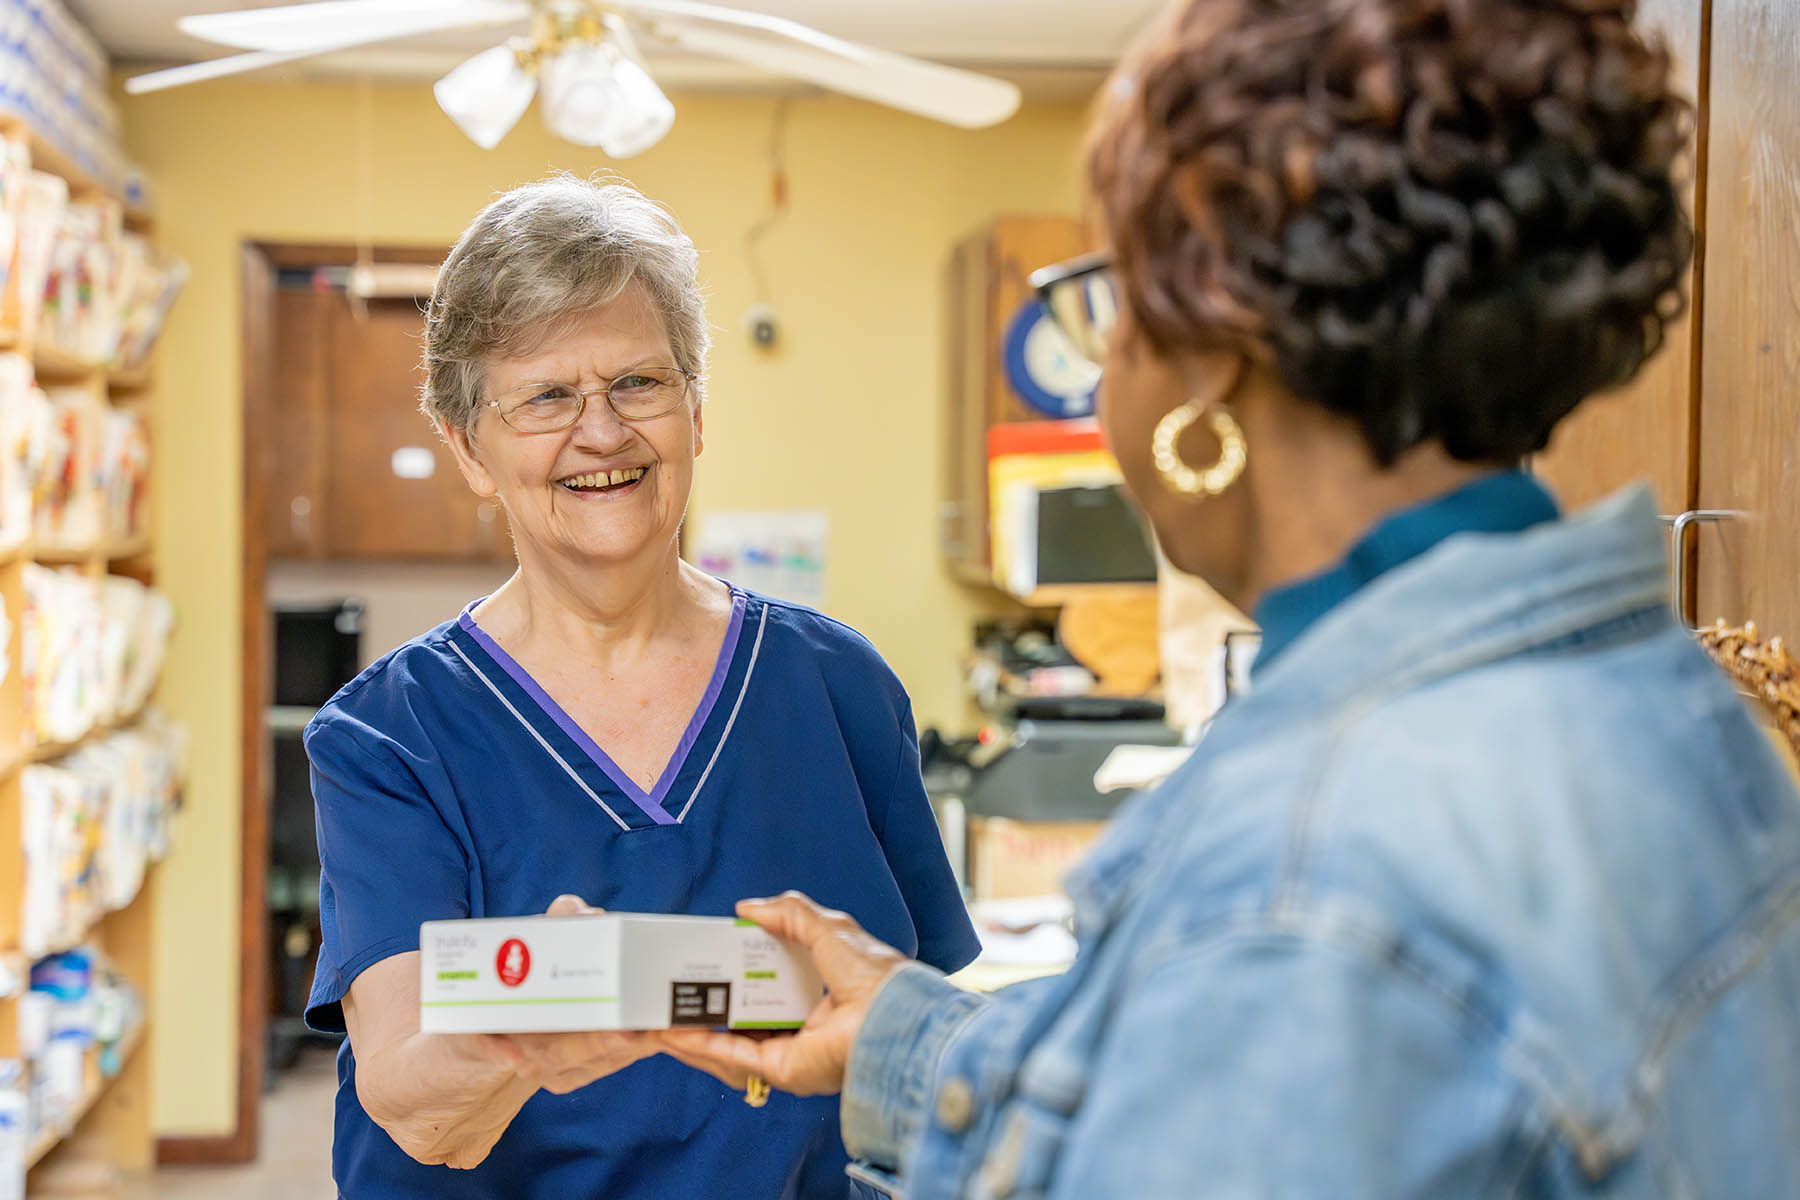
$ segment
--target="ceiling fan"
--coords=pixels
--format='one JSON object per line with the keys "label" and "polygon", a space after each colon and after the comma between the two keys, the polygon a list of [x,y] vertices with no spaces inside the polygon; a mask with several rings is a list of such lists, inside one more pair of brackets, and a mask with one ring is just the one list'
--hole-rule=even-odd
{"label": "ceiling fan", "polygon": [[637,46],[639,33],[674,48],[735,61],[968,129],[997,124],[1017,111],[1021,94],[1010,82],[838,39],[790,20],[691,0],[321,0],[317,2],[185,17],[177,23],[182,32],[247,52],[129,78],[125,90],[138,94],[401,38],[450,30],[528,23],[526,32],[471,57],[435,83],[434,92],[443,111],[476,143],[487,149],[498,144],[541,92],[544,121],[557,136],[625,158],[659,142],[673,124],[674,108],[655,83]]}

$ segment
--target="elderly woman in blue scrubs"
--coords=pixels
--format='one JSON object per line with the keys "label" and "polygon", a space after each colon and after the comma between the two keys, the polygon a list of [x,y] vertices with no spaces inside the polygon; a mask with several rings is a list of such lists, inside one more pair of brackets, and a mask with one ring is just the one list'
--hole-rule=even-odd
{"label": "elderly woman in blue scrubs", "polygon": [[307,1016],[316,1028],[349,1032],[341,1053],[333,1170],[340,1192],[357,1200],[660,1198],[689,1195],[831,1197],[849,1195],[835,1101],[778,1093],[761,1106],[664,1056],[647,1034],[607,1033],[512,1037],[420,1034],[417,940],[421,921],[583,909],[726,915],[740,897],[798,883],[922,961],[950,971],[972,960],[978,948],[923,790],[909,699],[869,642],[830,618],[714,580],[677,556],[701,436],[708,333],[693,245],[666,212],[628,186],[557,178],[511,190],[478,215],[445,262],[426,317],[424,405],[475,492],[504,506],[519,568],[495,593],[372,665],[320,711],[308,730],[323,868],[323,943]]}
{"label": "elderly woman in blue scrubs", "polygon": [[1642,487],[1570,516],[1519,464],[1587,397],[1632,377],[1678,311],[1691,237],[1679,195],[1690,110],[1671,90],[1667,50],[1633,31],[1631,0],[1190,0],[1176,4],[1113,76],[1091,144],[1088,173],[1111,253],[1042,278],[1050,307],[1106,366],[1100,415],[1125,477],[1171,558],[1257,614],[1264,636],[1250,691],[1228,704],[1182,769],[1128,809],[1068,882],[1081,952],[1068,974],[982,998],[961,991],[828,904],[792,895],[739,910],[815,951],[831,1000],[800,1034],[759,1042],[703,1031],[666,1031],[663,1044],[730,1081],[755,1071],[788,1090],[839,1092],[848,1144],[912,1200],[958,1197],[1544,1198],[1702,1196],[1786,1200],[1800,1194],[1800,809],[1791,780],[1752,716],[1668,608],[1666,536]]}

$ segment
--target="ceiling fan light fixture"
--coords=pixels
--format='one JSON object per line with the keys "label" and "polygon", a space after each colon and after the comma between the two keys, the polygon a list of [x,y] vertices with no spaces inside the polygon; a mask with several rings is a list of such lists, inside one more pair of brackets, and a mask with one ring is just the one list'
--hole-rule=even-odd
{"label": "ceiling fan light fixture", "polygon": [[568,43],[542,60],[543,118],[554,135],[577,144],[600,147],[609,157],[626,158],[644,152],[662,140],[675,122],[674,107],[640,64],[624,54],[611,39],[599,42],[579,41]]}
{"label": "ceiling fan light fixture", "polygon": [[615,158],[633,157],[659,143],[670,131],[675,121],[675,111],[672,103],[640,64],[628,58],[618,57],[613,66],[616,89],[623,102],[615,110],[600,144],[606,153]]}
{"label": "ceiling fan light fixture", "polygon": [[438,105],[469,138],[484,149],[493,149],[517,123],[536,94],[538,83],[521,65],[518,52],[512,45],[500,45],[478,53],[438,80],[433,89]]}

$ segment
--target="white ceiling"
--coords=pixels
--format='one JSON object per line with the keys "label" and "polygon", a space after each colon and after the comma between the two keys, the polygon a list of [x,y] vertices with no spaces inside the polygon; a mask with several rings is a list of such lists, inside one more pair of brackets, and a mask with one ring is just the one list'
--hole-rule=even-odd
{"label": "white ceiling", "polygon": [[[1032,96],[1075,95],[1094,86],[1134,34],[1166,0],[742,0],[736,6],[789,18],[850,40],[989,71],[1018,80]],[[233,53],[230,49],[187,37],[175,28],[181,15],[263,6],[264,0],[65,0],[73,12],[121,65],[183,63]],[[501,27],[403,40],[362,51],[345,52],[284,69],[289,75],[369,75],[386,79],[434,78],[468,55],[502,40],[515,30]],[[668,87],[756,87],[777,82],[752,71],[646,47],[660,80]]]}

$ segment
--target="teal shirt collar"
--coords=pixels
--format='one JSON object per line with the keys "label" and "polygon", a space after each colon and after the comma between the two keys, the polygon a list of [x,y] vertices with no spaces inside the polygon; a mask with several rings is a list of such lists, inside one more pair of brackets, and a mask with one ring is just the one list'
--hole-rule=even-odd
{"label": "teal shirt collar", "polygon": [[1525,471],[1509,470],[1483,477],[1445,495],[1387,516],[1358,542],[1338,566],[1269,593],[1258,604],[1253,615],[1262,632],[1262,641],[1252,672],[1260,672],[1320,618],[1378,577],[1420,556],[1457,533],[1516,533],[1559,518],[1559,509],[1547,490]]}

